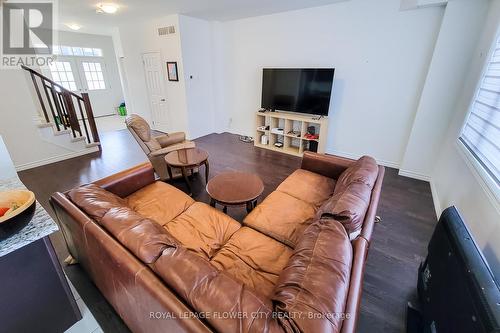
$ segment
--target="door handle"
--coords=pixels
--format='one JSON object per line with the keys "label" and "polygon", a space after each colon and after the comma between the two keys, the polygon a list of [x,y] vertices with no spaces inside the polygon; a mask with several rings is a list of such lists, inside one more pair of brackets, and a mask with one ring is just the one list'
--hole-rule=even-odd
{"label": "door handle", "polygon": [[163,102],[167,100],[163,98],[159,100]]}

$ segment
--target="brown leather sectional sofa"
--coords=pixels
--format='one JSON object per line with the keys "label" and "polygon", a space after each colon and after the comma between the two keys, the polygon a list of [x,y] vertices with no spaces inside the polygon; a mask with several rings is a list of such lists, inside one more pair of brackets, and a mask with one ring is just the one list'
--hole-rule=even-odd
{"label": "brown leather sectional sofa", "polygon": [[354,332],[358,318],[364,267],[373,228],[384,172],[372,158],[364,157],[357,161],[332,156],[305,153],[301,168],[290,176],[240,223],[206,204],[198,202],[166,183],[156,181],[151,164],[144,164],[88,185],[81,186],[65,193],[55,193],[51,200],[71,254],[83,267],[106,298],[133,332]]}

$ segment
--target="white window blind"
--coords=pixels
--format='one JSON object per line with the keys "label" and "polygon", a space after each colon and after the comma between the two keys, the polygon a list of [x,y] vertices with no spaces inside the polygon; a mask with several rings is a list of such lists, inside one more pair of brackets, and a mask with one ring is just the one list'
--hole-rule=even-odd
{"label": "white window blind", "polygon": [[500,38],[496,43],[493,53],[480,84],[474,100],[472,104],[471,110],[460,137],[460,140],[497,184],[500,187]]}

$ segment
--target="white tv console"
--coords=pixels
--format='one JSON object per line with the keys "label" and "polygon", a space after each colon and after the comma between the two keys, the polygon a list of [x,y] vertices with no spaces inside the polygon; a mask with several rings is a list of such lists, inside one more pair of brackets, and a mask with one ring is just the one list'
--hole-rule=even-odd
{"label": "white tv console", "polygon": [[[254,142],[254,146],[258,147],[281,152],[297,156],[302,156],[305,151],[310,150],[309,146],[312,141],[317,142],[317,153],[324,153],[326,145],[328,124],[328,117],[322,117],[311,115],[302,115],[293,113],[281,112],[274,112],[266,111],[266,112],[256,112],[256,133]],[[318,139],[308,139],[304,137],[310,126],[315,127],[315,133],[319,135]],[[261,144],[261,138],[264,134],[268,137],[268,144]],[[271,130],[274,128],[280,128],[284,130],[282,134],[276,133]],[[280,142],[284,145],[280,147],[274,146],[276,142]],[[269,126],[268,131],[259,127],[265,127]]]}

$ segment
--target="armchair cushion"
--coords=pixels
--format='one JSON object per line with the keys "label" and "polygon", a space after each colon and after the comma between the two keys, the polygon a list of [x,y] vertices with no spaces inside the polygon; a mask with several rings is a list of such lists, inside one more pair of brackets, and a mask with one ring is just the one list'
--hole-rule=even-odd
{"label": "armchair cushion", "polygon": [[162,149],[173,144],[181,143],[185,141],[186,137],[185,138],[185,133],[181,132],[174,132],[174,133],[159,135],[153,138],[154,140],[158,142]]}
{"label": "armchair cushion", "polygon": [[195,143],[191,141],[184,141],[184,142],[171,145],[152,152],[148,155],[151,156],[161,156],[173,151],[186,148],[193,148],[195,147]]}
{"label": "armchair cushion", "polygon": [[141,117],[137,115],[131,115],[126,118],[126,122],[127,126],[133,129],[140,139],[144,142],[149,142],[151,139],[151,129],[148,123]]}
{"label": "armchair cushion", "polygon": [[150,138],[152,139],[148,141],[144,141],[145,145],[153,152],[161,149],[162,147],[158,141],[153,137]]}

